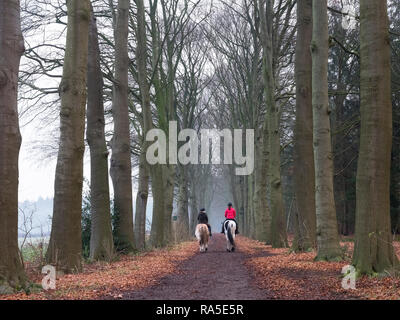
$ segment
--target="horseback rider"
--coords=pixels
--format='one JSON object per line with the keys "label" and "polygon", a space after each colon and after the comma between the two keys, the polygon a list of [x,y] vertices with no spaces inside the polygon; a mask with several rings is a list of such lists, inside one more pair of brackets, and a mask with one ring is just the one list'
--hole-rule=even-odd
{"label": "horseback rider", "polygon": [[227,220],[231,220],[235,221],[236,225],[235,235],[239,233],[238,228],[238,224],[235,218],[236,218],[236,210],[232,207],[232,203],[230,202],[228,203],[228,207],[225,211],[225,217],[226,219],[222,225],[222,229],[221,233],[224,233],[224,225]]}
{"label": "horseback rider", "polygon": [[203,208],[199,210],[201,211],[200,212],[197,219],[198,220],[198,224],[206,224],[208,227],[210,235],[210,237],[212,236],[211,229],[211,227],[208,222],[208,217],[206,212],[204,208]]}

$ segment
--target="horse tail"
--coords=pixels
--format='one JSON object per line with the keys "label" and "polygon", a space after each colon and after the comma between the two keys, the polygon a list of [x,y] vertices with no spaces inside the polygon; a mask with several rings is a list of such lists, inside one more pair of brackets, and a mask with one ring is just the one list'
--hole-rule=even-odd
{"label": "horse tail", "polygon": [[195,233],[196,237],[199,242],[200,245],[206,243],[208,231],[208,227],[206,225],[200,224],[198,225],[197,225]]}
{"label": "horse tail", "polygon": [[204,228],[201,229],[200,238],[200,244],[205,244],[206,242],[206,234],[207,234],[204,229]]}
{"label": "horse tail", "polygon": [[228,222],[227,229],[227,235],[230,242],[232,246],[235,246],[235,243],[233,238],[230,224]]}

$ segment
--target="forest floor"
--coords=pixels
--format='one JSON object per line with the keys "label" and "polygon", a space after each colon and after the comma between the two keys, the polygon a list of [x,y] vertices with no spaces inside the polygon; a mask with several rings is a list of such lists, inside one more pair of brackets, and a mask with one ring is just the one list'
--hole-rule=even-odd
{"label": "forest floor", "polygon": [[[60,276],[57,280],[55,290],[39,290],[29,295],[22,293],[0,297],[2,299],[130,299],[144,300],[151,299],[157,300],[180,299],[227,299],[231,300],[262,299],[400,299],[400,278],[395,276],[379,277],[363,277],[356,280],[356,290],[346,290],[342,288],[342,267],[350,263],[353,245],[349,238],[341,243],[346,259],[341,262],[313,262],[315,252],[295,254],[290,252],[288,248],[274,249],[260,242],[249,239],[239,235],[237,239],[237,250],[232,253],[226,252],[224,235],[214,234],[209,245],[209,250],[205,253],[199,253],[197,243],[192,241],[135,255],[123,256],[117,261],[110,263],[99,263],[85,264],[83,273]],[[39,285],[43,276],[35,268],[27,267],[29,279]],[[400,243],[396,241],[393,246],[400,257]]]}
{"label": "forest floor", "polygon": [[[245,265],[247,256],[243,251],[227,252],[225,236],[222,234],[214,233],[209,243],[209,247],[207,252],[197,254],[182,263],[179,268],[180,273],[172,273],[161,279],[158,283],[153,286],[137,290],[127,292],[123,294],[123,299],[143,300],[213,300],[260,300],[268,298],[267,291],[257,287],[255,284],[254,278]],[[269,252],[265,252],[265,256],[269,256]],[[242,238],[240,237],[237,242],[241,242]]]}
{"label": "forest floor", "polygon": [[[354,246],[350,238],[344,238],[341,244],[345,259],[340,262],[314,262],[316,252],[298,253],[291,252],[287,249],[274,249],[262,243],[243,237],[240,241],[240,250],[246,254],[247,258],[245,264],[252,272],[257,280],[257,285],[261,288],[269,291],[269,299],[319,300],[354,299],[400,299],[400,277],[395,275],[388,275],[384,277],[372,277],[364,276],[356,280],[356,289],[346,290],[342,288],[343,275],[341,273],[343,267],[350,264]],[[400,257],[400,243],[396,241],[393,243],[397,256]]]}

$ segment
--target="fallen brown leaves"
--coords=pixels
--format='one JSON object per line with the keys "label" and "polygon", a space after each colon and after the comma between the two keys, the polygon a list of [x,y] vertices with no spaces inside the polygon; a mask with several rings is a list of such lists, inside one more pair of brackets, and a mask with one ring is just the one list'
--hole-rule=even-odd
{"label": "fallen brown leaves", "polygon": [[[189,258],[197,252],[197,242],[191,242],[186,242],[167,248],[159,249],[133,256],[122,256],[119,261],[111,263],[101,263],[85,264],[83,272],[78,274],[72,274],[61,276],[57,281],[55,290],[42,291],[28,295],[24,293],[20,293],[12,295],[0,296],[0,299],[4,299],[8,300],[15,299],[31,299],[35,300],[54,299],[95,299],[107,297],[118,299],[122,297],[121,291],[139,289],[156,283],[159,279],[166,275],[177,271],[177,265],[182,261]],[[30,279],[40,284],[42,276],[37,274],[32,274]]]}
{"label": "fallen brown leaves", "polygon": [[[260,242],[239,236],[237,242],[239,251],[245,254],[245,264],[256,279],[256,284],[267,292],[267,298],[272,299],[400,299],[400,278],[393,276],[383,277],[363,277],[357,280],[355,290],[346,290],[341,287],[342,277],[341,273],[342,267],[350,263],[353,249],[353,243],[348,241],[341,243],[347,258],[341,262],[314,262],[315,252],[301,253],[290,253],[288,249],[274,249]],[[0,299],[32,299],[36,300],[53,299],[96,299],[103,298],[122,299],[124,292],[136,290],[156,284],[160,279],[168,274],[180,272],[178,266],[180,262],[190,258],[198,252],[197,242],[190,241],[167,248],[159,249],[133,256],[122,256],[119,261],[111,263],[102,263],[86,264],[82,273],[61,276],[57,281],[57,289],[37,292],[30,295],[22,293],[4,296],[0,296]],[[28,272],[30,280],[39,284],[43,275],[37,272]],[[395,251],[400,256],[400,242],[394,242]]]}
{"label": "fallen brown leaves", "polygon": [[[356,290],[346,290],[341,287],[342,278],[341,271],[343,266],[350,264],[353,247],[353,243],[347,242],[341,244],[346,254],[346,259],[341,262],[313,262],[316,252],[300,253],[290,253],[288,249],[274,249],[270,246],[265,245],[260,242],[241,237],[240,240],[240,250],[247,254],[246,266],[254,273],[258,286],[268,291],[271,299],[392,299],[400,299],[400,277],[363,277],[356,280]],[[394,244],[395,250],[398,256],[400,255],[400,244],[396,241]]]}

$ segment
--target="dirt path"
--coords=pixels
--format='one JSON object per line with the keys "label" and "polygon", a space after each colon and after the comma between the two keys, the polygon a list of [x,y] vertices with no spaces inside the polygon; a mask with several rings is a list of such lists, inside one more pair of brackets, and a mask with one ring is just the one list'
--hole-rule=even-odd
{"label": "dirt path", "polygon": [[126,292],[122,295],[122,299],[145,300],[200,300],[204,299],[231,300],[250,300],[267,299],[267,292],[257,288],[250,273],[243,263],[246,259],[246,255],[240,251],[240,236],[237,240],[238,248],[233,254],[226,251],[226,244],[224,235],[220,234],[214,234],[209,245],[208,253],[199,253],[181,264],[178,272],[162,278],[158,284],[150,287],[135,291]]}

